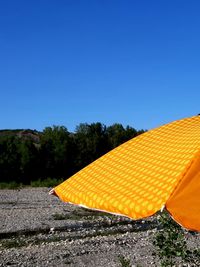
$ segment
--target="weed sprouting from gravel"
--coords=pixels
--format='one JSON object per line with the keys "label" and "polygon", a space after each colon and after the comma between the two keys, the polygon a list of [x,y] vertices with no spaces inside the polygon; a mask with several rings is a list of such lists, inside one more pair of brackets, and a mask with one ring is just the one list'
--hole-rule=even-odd
{"label": "weed sprouting from gravel", "polygon": [[22,247],[26,245],[26,242],[24,240],[20,239],[5,239],[7,240],[2,240],[1,243],[0,242],[2,248],[8,248],[6,249],[14,248],[18,248]]}
{"label": "weed sprouting from gravel", "polygon": [[187,244],[185,234],[183,228],[176,223],[172,219],[168,214],[164,212],[164,213],[159,216],[158,219],[161,229],[158,231],[154,237],[154,239],[153,243],[156,249],[156,254],[159,256],[160,260],[161,266],[166,267],[170,266],[174,266],[178,258],[182,260],[182,262],[186,263],[190,262],[196,264],[195,266],[199,266],[200,264],[200,250],[198,249],[193,250],[189,250]]}
{"label": "weed sprouting from gravel", "polygon": [[130,259],[129,259],[122,255],[119,255],[118,258],[121,265],[121,267],[131,267]]}
{"label": "weed sprouting from gravel", "polygon": [[63,220],[67,219],[66,215],[57,213],[55,214],[53,214],[53,219],[56,220]]}

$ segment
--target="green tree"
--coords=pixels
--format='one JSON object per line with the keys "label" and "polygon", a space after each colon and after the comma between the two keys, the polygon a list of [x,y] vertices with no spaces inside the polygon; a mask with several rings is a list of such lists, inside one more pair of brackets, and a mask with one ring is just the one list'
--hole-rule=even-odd
{"label": "green tree", "polygon": [[38,149],[34,143],[30,140],[24,140],[22,139],[19,145],[20,163],[21,179],[24,184],[28,184],[33,180],[40,178],[40,174],[39,157],[39,153]]}
{"label": "green tree", "polygon": [[6,135],[8,136],[1,136],[0,139],[0,173],[1,181],[3,182],[7,182],[14,181],[21,182],[20,179],[20,164],[19,143],[19,138],[12,136]]}
{"label": "green tree", "polygon": [[83,124],[83,123],[78,126],[77,127],[75,133],[75,139],[77,146],[78,154],[77,152],[76,165],[78,169],[79,169],[85,166],[109,151],[108,142],[106,131],[106,126],[98,122],[97,123],[87,124],[88,123]]}
{"label": "green tree", "polygon": [[41,146],[40,150],[41,154],[41,158],[44,166],[43,171],[43,177],[66,178],[70,176],[74,171],[74,157],[76,149],[75,146],[73,135],[70,134],[64,126],[54,126],[45,128],[41,137]]}
{"label": "green tree", "polygon": [[118,146],[134,137],[138,135],[138,132],[133,128],[129,126],[128,125],[125,129],[121,124],[116,123],[108,127],[107,128],[107,132],[109,143],[110,149],[112,149]]}

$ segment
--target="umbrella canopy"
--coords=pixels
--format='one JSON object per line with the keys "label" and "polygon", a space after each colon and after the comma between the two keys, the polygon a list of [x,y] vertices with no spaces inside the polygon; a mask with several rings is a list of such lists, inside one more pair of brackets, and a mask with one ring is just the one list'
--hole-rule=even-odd
{"label": "umbrella canopy", "polygon": [[122,215],[135,219],[141,219],[152,215],[161,209],[165,206],[175,220],[180,224],[189,229],[200,231],[200,116],[195,116],[173,122],[149,131],[134,138],[114,149],[92,163],[53,189],[55,194],[63,201],[94,209]]}

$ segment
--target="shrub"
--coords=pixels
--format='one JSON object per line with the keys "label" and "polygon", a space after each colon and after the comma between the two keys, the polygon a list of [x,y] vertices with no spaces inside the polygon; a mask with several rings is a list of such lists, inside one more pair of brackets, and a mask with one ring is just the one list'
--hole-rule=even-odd
{"label": "shrub", "polygon": [[47,178],[45,179],[40,179],[33,181],[31,181],[30,185],[33,187],[53,187],[57,185],[63,181],[63,179],[57,180],[59,179],[51,178]]}
{"label": "shrub", "polygon": [[20,183],[18,183],[14,181],[10,181],[12,182],[0,182],[0,189],[16,189],[21,188],[24,186]]}
{"label": "shrub", "polygon": [[161,266],[174,266],[176,262],[179,258],[183,262],[189,262],[197,265],[194,266],[199,266],[200,262],[200,251],[199,249],[191,250],[188,249],[186,240],[185,233],[182,227],[177,224],[166,212],[163,212],[162,214],[158,216],[158,220],[160,228],[154,237],[153,244],[154,244],[156,248],[156,252],[159,257],[161,262]]}

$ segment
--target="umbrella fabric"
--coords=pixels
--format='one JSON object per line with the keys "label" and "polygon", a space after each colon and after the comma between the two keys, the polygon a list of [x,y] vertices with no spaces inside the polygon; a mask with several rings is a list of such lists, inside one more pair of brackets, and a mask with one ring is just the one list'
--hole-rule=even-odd
{"label": "umbrella fabric", "polygon": [[[193,117],[179,120],[149,131],[134,138],[114,149],[89,165],[53,189],[56,194],[62,201],[84,206],[90,208],[126,216],[135,219],[139,219],[150,216],[157,212],[166,204],[166,207],[177,222],[189,229],[200,230],[200,201],[198,197],[200,190],[200,179],[199,175],[200,164],[200,116]],[[185,201],[186,198],[192,201]]]}
{"label": "umbrella fabric", "polygon": [[173,218],[183,226],[191,230],[200,230],[200,153],[194,159],[189,170],[185,175],[178,186],[174,191],[172,195],[167,202],[166,205],[167,210],[169,211]]}

